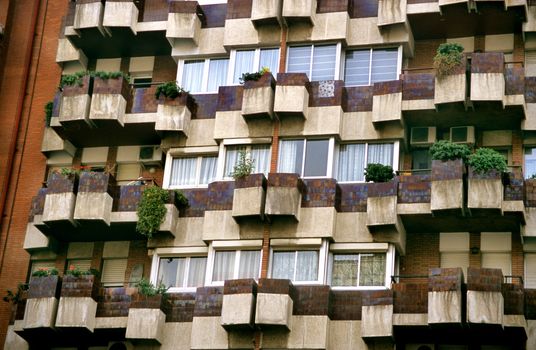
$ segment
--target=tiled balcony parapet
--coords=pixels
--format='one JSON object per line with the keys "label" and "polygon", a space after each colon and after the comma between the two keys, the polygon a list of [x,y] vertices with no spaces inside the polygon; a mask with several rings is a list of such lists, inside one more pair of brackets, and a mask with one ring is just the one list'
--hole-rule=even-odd
{"label": "tiled balcony parapet", "polygon": [[286,216],[294,218],[297,221],[299,221],[299,214],[302,196],[305,191],[305,186],[303,182],[297,174],[285,173],[270,173],[268,177],[265,211],[265,215],[280,216]]}
{"label": "tiled balcony parapet", "polygon": [[399,175],[398,192],[398,203],[430,203],[431,199],[431,175],[427,174],[418,174],[414,175]]}
{"label": "tiled balcony parapet", "polygon": [[523,285],[515,283],[503,283],[502,286],[502,292],[504,299],[504,315],[524,315],[525,311],[525,306],[524,294],[525,296]]}
{"label": "tiled balcony parapet", "polygon": [[264,74],[256,81],[246,81],[244,84],[242,104],[242,116],[247,120],[254,118],[273,118],[274,102],[275,79],[270,72]]}
{"label": "tiled balcony parapet", "polygon": [[217,317],[221,316],[222,310],[223,299],[224,291],[224,287],[199,287],[196,292],[194,312],[193,317]]}
{"label": "tiled balcony parapet", "polygon": [[233,199],[234,195],[235,183],[231,181],[221,181],[210,183],[208,187],[208,195],[207,210],[232,210],[233,206]]}
{"label": "tiled balcony parapet", "polygon": [[237,280],[226,280],[224,286],[221,316],[221,325],[228,330],[244,328],[252,328],[254,323],[255,316],[257,289],[257,284],[254,279],[241,279]]}
{"label": "tiled balcony parapet", "polygon": [[97,309],[96,317],[127,317],[128,315],[133,294],[136,293],[136,289],[132,288],[100,288]]}
{"label": "tiled balcony parapet", "polygon": [[44,328],[45,329],[50,329],[54,327],[56,319],[56,314],[58,306],[58,299],[60,292],[61,278],[57,276],[34,277],[30,280],[28,292],[28,298],[25,310],[23,325],[24,330]]}
{"label": "tiled balcony parapet", "polygon": [[309,106],[314,107],[343,106],[344,88],[344,81],[340,80],[328,80],[326,81],[314,81],[310,83]]}
{"label": "tiled balcony parapet", "polygon": [[504,187],[504,201],[523,201],[524,197],[524,182],[522,170],[518,168],[508,173],[508,177],[509,181]]}
{"label": "tiled balcony parapet", "polygon": [[195,305],[195,293],[169,293],[168,296],[168,304],[169,309],[166,313],[166,322],[192,322],[193,318],[194,311]]}
{"label": "tiled balcony parapet", "polygon": [[193,96],[197,104],[197,108],[196,115],[191,117],[194,119],[214,119],[215,117],[217,107],[218,103],[218,94],[198,94]]}
{"label": "tiled balcony parapet", "polygon": [[264,217],[264,210],[265,206],[267,181],[264,174],[252,174],[243,178],[235,179],[235,187],[233,197],[232,214],[235,220],[246,217],[257,217],[261,219]]}
{"label": "tiled balcony parapet", "polygon": [[504,309],[504,299],[502,293],[503,276],[501,269],[475,268],[469,267],[467,273],[468,273],[467,282],[467,323],[500,325],[502,328]]}
{"label": "tiled balcony parapet", "polygon": [[33,222],[36,215],[41,215],[43,214],[44,206],[46,195],[48,191],[48,188],[44,187],[38,190],[38,194],[32,198],[32,199],[29,216],[28,220],[29,222]]}
{"label": "tiled balcony parapet", "polygon": [[525,315],[526,319],[535,320],[536,320],[536,289],[525,289],[524,292],[524,305]]}
{"label": "tiled balcony parapet", "polygon": [[341,195],[341,190],[335,179],[310,179],[306,180],[303,180],[305,186],[305,190],[302,199],[301,206],[305,208],[326,207],[339,207]]}
{"label": "tiled balcony parapet", "polygon": [[68,175],[63,175],[59,173],[52,173],[47,183],[48,187],[47,193],[45,198],[42,219],[46,224],[60,223],[58,224],[69,223],[74,226],[73,217],[74,213],[77,189],[78,185],[78,175],[74,174]]}
{"label": "tiled balcony parapet", "polygon": [[273,279],[265,279],[261,278],[258,282],[256,306],[255,319],[255,324],[260,327],[265,326],[278,326],[290,329],[291,318],[293,310],[293,297],[295,294],[293,285],[289,280]]}
{"label": "tiled balcony parapet", "polygon": [[331,320],[361,320],[362,302],[362,291],[345,291],[331,290],[330,305],[329,315]]}
{"label": "tiled balcony parapet", "polygon": [[398,283],[392,285],[393,294],[394,314],[426,314],[428,310],[428,287],[426,283],[406,282]]}
{"label": "tiled balcony parapet", "polygon": [[345,87],[343,97],[343,110],[346,112],[363,112],[372,111],[373,99],[373,86],[357,86],[355,87]]}
{"label": "tiled balcony parapet", "polygon": [[129,185],[127,186],[120,186],[118,193],[119,197],[114,203],[115,206],[114,211],[123,212],[131,212],[136,211],[143,192],[146,186],[144,185]]}
{"label": "tiled balcony parapet", "polygon": [[178,132],[187,137],[189,133],[190,123],[193,115],[195,117],[196,109],[196,103],[192,96],[188,93],[183,93],[174,99],[166,98],[162,98],[158,101],[157,112],[157,116],[154,130],[166,132]]}
{"label": "tiled balcony parapet", "polygon": [[525,203],[525,206],[530,207],[536,207],[536,180],[530,179],[526,179],[524,182],[525,195],[524,199]]}
{"label": "tiled balcony parapet", "polygon": [[436,75],[435,79],[434,100],[435,105],[449,103],[465,103],[466,97],[467,82],[466,79],[466,67],[467,61],[465,57],[462,60],[462,64],[455,68],[450,75],[439,78]]}
{"label": "tiled balcony parapet", "polygon": [[136,29],[138,22],[139,10],[136,4],[133,0],[107,0],[105,4],[103,19],[103,27],[107,28],[110,31],[121,29],[128,29],[134,34],[136,34]]}
{"label": "tiled balcony parapet", "polygon": [[127,112],[132,113],[156,113],[157,111],[158,100],[155,99],[156,85],[148,88],[137,88],[132,90],[131,102],[128,107]]}
{"label": "tiled balcony parapet", "polygon": [[285,21],[289,24],[296,22],[302,22],[309,23],[314,26],[315,21],[317,5],[317,0],[283,0],[282,15]]}
{"label": "tiled balcony parapet", "polygon": [[198,43],[201,30],[201,26],[206,25],[206,18],[202,8],[197,1],[171,1],[169,4],[169,11],[167,21],[166,37],[173,43],[177,40],[191,40],[196,46]]}
{"label": "tiled balcony parapet", "polygon": [[296,116],[307,119],[309,106],[310,94],[310,83],[306,74],[302,73],[278,73],[277,78],[277,83],[274,100],[274,112],[281,118],[287,116]]}
{"label": "tiled balcony parapet", "polygon": [[402,122],[402,98],[403,84],[401,80],[374,83],[373,94],[372,121],[376,126],[378,123],[391,122]]}
{"label": "tiled balcony parapet", "polygon": [[274,24],[280,24],[282,19],[281,18],[282,12],[281,14],[283,0],[252,0],[251,20],[255,26],[267,25]]}
{"label": "tiled balcony parapet", "polygon": [[471,63],[471,90],[470,97],[472,101],[494,101],[503,102],[505,94],[504,58],[504,54],[499,52],[488,52],[484,53],[473,53]]}
{"label": "tiled balcony parapet", "polygon": [[180,208],[180,217],[203,217],[208,204],[208,189],[185,189],[180,191],[185,195],[188,200],[188,206],[185,208]]}
{"label": "tiled balcony parapet", "polygon": [[341,196],[340,205],[338,209],[339,212],[367,212],[367,204],[368,184],[364,183],[358,183],[356,184],[339,184],[341,191]]}
{"label": "tiled balcony parapet", "polygon": [[432,163],[432,171],[431,178],[432,182],[431,189],[431,208],[432,212],[463,212],[464,199],[463,180],[463,176],[466,170],[464,163],[460,158],[456,160],[445,161],[433,160]]}
{"label": "tiled balcony parapet", "polygon": [[428,324],[459,324],[462,322],[463,298],[462,292],[463,274],[461,268],[435,268],[430,270],[428,284]]}
{"label": "tiled balcony parapet", "polygon": [[413,100],[427,100],[434,99],[435,89],[435,75],[432,73],[407,73],[402,75],[403,88],[402,89],[402,101]]}
{"label": "tiled balcony parapet", "polygon": [[502,182],[501,173],[497,171],[492,171],[485,173],[477,173],[469,166],[468,179],[468,207],[474,215],[476,211],[488,210],[498,211],[498,212],[502,213],[502,206],[504,190]]}
{"label": "tiled balcony parapet", "polygon": [[63,297],[90,298],[97,301],[99,296],[100,282],[100,278],[96,276],[92,275],[83,275],[78,277],[70,275],[65,275],[62,280],[61,290],[60,294],[62,298]]}
{"label": "tiled balcony parapet", "polygon": [[80,276],[76,277],[71,275],[65,275],[62,282],[61,292],[55,326],[62,328],[73,328],[90,332],[94,331],[95,326],[97,306],[97,302],[100,284],[100,279],[94,275]]}
{"label": "tiled balcony parapet", "polygon": [[76,200],[74,215],[74,220],[91,221],[98,221],[108,225],[110,224],[110,218],[113,205],[113,196],[115,188],[115,180],[112,175],[100,172],[81,172],[78,190],[78,194]]}
{"label": "tiled balcony parapet", "polygon": [[215,111],[234,111],[241,110],[243,102],[243,86],[220,86],[218,93],[218,103]]}
{"label": "tiled balcony parapet", "polygon": [[393,336],[393,290],[379,290],[377,291],[363,291],[362,308],[361,337],[366,339],[381,338],[388,338]]}
{"label": "tiled balcony parapet", "polygon": [[128,315],[128,318],[125,338],[129,339],[151,341],[162,345],[164,333],[164,326],[166,317],[163,310],[166,310],[166,306],[167,300],[165,295],[145,296],[134,294]]}
{"label": "tiled balcony parapet", "polygon": [[524,90],[525,102],[528,103],[536,103],[536,77],[525,77],[524,80]]}
{"label": "tiled balcony parapet", "polygon": [[524,96],[525,92],[525,71],[523,67],[506,67],[504,71],[505,79],[505,95],[520,95]]}
{"label": "tiled balcony parapet", "polygon": [[64,86],[62,94],[59,112],[59,122],[65,126],[71,125],[78,126],[82,126],[85,124],[90,124],[89,115],[93,85],[93,78],[87,75],[82,78],[81,85],[75,84],[72,86]]}
{"label": "tiled balcony parapet", "polygon": [[104,79],[95,76],[94,80],[89,115],[89,119],[98,126],[105,126],[108,124],[118,125],[123,126],[127,103],[130,95],[130,87],[127,79],[123,78],[124,77]]}
{"label": "tiled balcony parapet", "polygon": [[293,307],[293,315],[312,316],[326,316],[329,314],[330,296],[330,287],[325,285],[313,285],[309,286],[294,286]]}

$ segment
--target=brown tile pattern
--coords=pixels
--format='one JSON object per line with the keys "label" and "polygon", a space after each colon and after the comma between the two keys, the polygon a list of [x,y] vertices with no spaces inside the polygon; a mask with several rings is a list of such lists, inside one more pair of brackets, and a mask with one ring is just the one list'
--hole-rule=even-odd
{"label": "brown tile pattern", "polygon": [[536,207],[536,180],[532,179],[528,179],[524,181],[525,202],[526,207]]}
{"label": "brown tile pattern", "polygon": [[191,94],[187,93],[182,93],[177,97],[173,99],[161,96],[158,100],[158,104],[162,104],[168,106],[176,106],[180,107],[185,106],[187,107],[191,114],[194,120],[196,115],[197,109],[197,105],[195,100]]}
{"label": "brown tile pattern", "polygon": [[359,86],[355,87],[347,87],[344,89],[343,102],[343,110],[346,112],[361,112],[372,111],[373,91],[373,86]]}
{"label": "brown tile pattern", "polygon": [[432,170],[431,179],[432,181],[449,180],[461,179],[465,171],[465,166],[461,159],[446,161],[432,160]]}
{"label": "brown tile pattern", "polygon": [[308,78],[306,74],[304,73],[278,73],[277,76],[277,85],[288,86],[308,86],[310,83]]}
{"label": "brown tile pattern", "polygon": [[435,85],[435,75],[431,73],[414,73],[410,74],[402,74],[402,80],[403,84],[402,97],[403,100],[415,100],[430,99],[434,99]]}
{"label": "brown tile pattern", "polygon": [[524,303],[525,305],[524,296],[524,290],[522,285],[518,284],[502,284],[502,292],[504,299],[504,315],[524,315]]}
{"label": "brown tile pattern", "polygon": [[503,278],[502,271],[499,269],[483,268],[477,268],[469,267],[467,273],[467,290],[477,291],[496,292],[501,292],[502,288]]}
{"label": "brown tile pattern", "polygon": [[28,295],[28,299],[37,298],[44,298],[53,297],[58,298],[60,293],[61,279],[57,274],[56,276],[36,277],[32,277],[29,284]]}
{"label": "brown tile pattern", "polygon": [[61,297],[90,297],[97,301],[99,296],[100,280],[97,276],[89,275],[76,277],[71,275],[65,275],[63,278],[61,288]]}
{"label": "brown tile pattern", "polygon": [[319,13],[344,12],[352,13],[350,8],[353,4],[351,0],[317,0],[317,8],[316,12]]}
{"label": "brown tile pattern", "polygon": [[362,291],[331,291],[330,306],[329,315],[331,320],[361,320],[362,302]]}
{"label": "brown tile pattern", "polygon": [[192,322],[193,318],[194,311],[195,305],[195,293],[170,293],[167,298],[168,300],[168,310],[166,310],[166,322]]}
{"label": "brown tile pattern", "polygon": [[370,306],[389,305],[393,305],[393,290],[368,290],[363,292],[362,296],[363,294],[362,305],[365,306]]}
{"label": "brown tile pattern", "polygon": [[243,86],[221,86],[219,89],[218,98],[218,102],[217,106],[216,111],[232,111],[241,110],[242,106]]}
{"label": "brown tile pattern", "polygon": [[214,119],[218,103],[218,94],[200,94],[198,95],[192,95],[196,103],[197,109],[196,113],[195,118],[192,116],[193,119]]}
{"label": "brown tile pattern", "polygon": [[99,294],[99,298],[97,306],[97,317],[124,317],[128,316],[132,295],[136,290],[132,288],[102,288]]}
{"label": "brown tile pattern", "polygon": [[208,189],[208,195],[207,210],[232,210],[233,197],[234,193],[234,181],[221,181],[219,182],[213,182],[209,184]]}
{"label": "brown tile pattern", "polygon": [[79,180],[78,175],[63,175],[54,171],[49,177],[47,184],[48,189],[47,194],[62,193],[67,193],[71,192],[76,193],[78,188],[78,182]]}
{"label": "brown tile pattern", "polygon": [[225,281],[223,293],[226,295],[235,294],[257,294],[257,284],[254,279],[238,279],[236,280],[227,280]]}
{"label": "brown tile pattern", "polygon": [[158,100],[155,98],[156,86],[152,86],[148,88],[137,88],[132,90],[130,108],[127,107],[127,112],[134,113],[156,113],[157,109]]}
{"label": "brown tile pattern", "polygon": [[116,183],[114,177],[110,174],[102,172],[85,172],[81,172],[78,187],[78,192],[94,192],[101,193],[108,192],[111,196],[114,192],[114,187]]}
{"label": "brown tile pattern", "polygon": [[136,293],[132,295],[132,298],[130,306],[131,309],[160,309],[164,312],[167,308],[167,296],[162,294],[151,296],[141,295]]}
{"label": "brown tile pattern", "polygon": [[223,27],[225,26],[225,22],[227,11],[227,4],[216,4],[212,5],[207,5],[201,6],[206,18],[206,23],[202,28],[210,28]]}
{"label": "brown tile pattern", "polygon": [[289,295],[294,296],[293,288],[294,288],[290,280],[282,279],[274,279],[260,278],[258,281],[258,287],[257,289],[258,293],[277,294],[285,294]]}
{"label": "brown tile pattern", "polygon": [[188,207],[183,209],[181,207],[180,216],[183,217],[203,217],[208,203],[208,189],[202,188],[204,189],[186,189],[181,191],[188,199]]}
{"label": "brown tile pattern", "polygon": [[341,196],[341,191],[335,179],[309,179],[303,181],[305,185],[305,192],[302,196],[301,206],[306,208],[321,207],[338,207]]}
{"label": "brown tile pattern", "polygon": [[156,21],[167,21],[168,13],[168,0],[145,0],[143,12],[143,22]]}
{"label": "brown tile pattern", "polygon": [[377,17],[378,13],[378,0],[351,0],[352,4],[351,5],[352,12],[351,12],[349,17],[354,18]]}
{"label": "brown tile pattern", "polygon": [[339,184],[341,191],[341,199],[340,204],[338,210],[340,212],[366,212],[367,206],[368,188],[368,184],[364,183],[358,183],[354,184]]}
{"label": "brown tile pattern", "polygon": [[463,272],[461,268],[432,268],[429,273],[428,284],[428,291],[435,292],[461,291],[463,280]]}
{"label": "brown tile pattern", "polygon": [[399,176],[398,191],[398,203],[429,203],[431,200],[431,176],[427,174],[423,174],[421,175],[403,175]]}
{"label": "brown tile pattern", "polygon": [[102,79],[98,77],[95,77],[94,80],[93,90],[93,94],[121,94],[127,100],[131,94],[130,91],[129,81],[121,77],[115,79],[109,78],[111,79]]}
{"label": "brown tile pattern", "polygon": [[512,201],[513,200],[518,201],[522,201],[524,197],[524,181],[522,172],[520,168],[516,168],[513,172],[508,173],[508,177],[509,181],[504,187],[504,200]]}
{"label": "brown tile pattern", "polygon": [[132,185],[128,186],[120,186],[119,191],[119,199],[114,201],[114,211],[136,211],[143,192],[146,186],[144,185]]}
{"label": "brown tile pattern", "polygon": [[525,289],[524,291],[525,299],[524,297],[525,303],[525,315],[527,319],[536,320],[536,289]]}
{"label": "brown tile pattern", "polygon": [[340,80],[333,81],[334,87],[334,95],[331,97],[322,97],[320,87],[323,82],[314,81],[310,83],[309,100],[309,106],[313,107],[334,106],[342,106],[343,102],[343,97],[344,81]]}
{"label": "brown tile pattern", "polygon": [[265,176],[261,173],[257,174],[252,174],[245,177],[241,178],[235,180],[235,188],[243,188],[258,187],[262,187],[266,189],[267,184],[267,180]]}
{"label": "brown tile pattern", "polygon": [[82,78],[81,82],[82,84],[81,85],[75,84],[71,86],[64,86],[62,90],[63,96],[74,96],[87,94],[91,95],[93,87],[93,78],[87,75]]}
{"label": "brown tile pattern", "polygon": [[323,316],[329,314],[330,287],[325,285],[314,285],[310,286],[294,286],[295,296],[293,299],[293,315]]}
{"label": "brown tile pattern", "polygon": [[403,88],[403,81],[401,80],[396,80],[392,81],[378,82],[373,84],[373,94],[374,96],[390,94],[402,92]]}
{"label": "brown tile pattern", "polygon": [[525,93],[524,91],[525,97],[525,102],[528,103],[536,103],[536,77],[525,77]]}
{"label": "brown tile pattern", "polygon": [[277,187],[297,187],[303,195],[305,189],[305,185],[303,181],[298,174],[292,173],[269,173],[268,178],[268,186]]}
{"label": "brown tile pattern", "polygon": [[470,166],[468,166],[468,178],[471,179],[485,179],[494,180],[501,179],[502,175],[501,176],[501,172],[494,170],[489,171],[485,173],[479,173],[475,172],[473,168]]}
{"label": "brown tile pattern", "polygon": [[169,13],[183,13],[196,14],[198,18],[199,18],[201,22],[203,27],[206,26],[206,16],[202,8],[197,1],[169,1]]}
{"label": "brown tile pattern", "polygon": [[398,179],[395,178],[391,181],[383,183],[368,183],[368,197],[382,197],[397,196],[398,184]]}
{"label": "brown tile pattern", "polygon": [[226,19],[230,20],[231,19],[250,18],[252,9],[252,0],[229,0],[227,3],[227,12]]}
{"label": "brown tile pattern", "polygon": [[267,87],[269,86],[273,89],[275,89],[276,81],[272,74],[272,73],[269,72],[264,74],[257,80],[250,80],[245,82],[244,85],[244,89],[251,89],[261,87]]}
{"label": "brown tile pattern", "polygon": [[31,206],[28,220],[29,222],[33,222],[35,214],[36,215],[43,215],[45,197],[48,190],[47,188],[40,188],[37,195],[32,198]]}
{"label": "brown tile pattern", "polygon": [[193,317],[202,317],[221,316],[221,311],[223,299],[223,287],[198,287],[197,290],[196,295],[194,312]]}
{"label": "brown tile pattern", "polygon": [[500,52],[484,52],[482,53],[473,53],[471,61],[471,73],[504,73],[504,54]]}
{"label": "brown tile pattern", "polygon": [[393,304],[394,302],[393,311],[395,313],[407,313],[411,314],[426,313],[428,312],[428,287],[426,283],[397,283],[392,286],[393,294]]}
{"label": "brown tile pattern", "polygon": [[524,67],[510,67],[505,69],[505,95],[524,95],[525,91],[525,82]]}

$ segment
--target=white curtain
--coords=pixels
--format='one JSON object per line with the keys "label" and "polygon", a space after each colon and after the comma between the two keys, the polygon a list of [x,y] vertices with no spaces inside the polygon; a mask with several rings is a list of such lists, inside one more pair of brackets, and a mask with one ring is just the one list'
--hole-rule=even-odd
{"label": "white curtain", "polygon": [[193,93],[200,92],[202,91],[203,76],[204,60],[200,60],[196,61],[188,61],[184,63],[181,86],[186,90]]}
{"label": "white curtain", "polygon": [[360,273],[359,286],[381,286],[385,285],[386,254],[381,253],[371,254],[360,254]]}
{"label": "white curtain", "polygon": [[332,257],[330,284],[333,286],[357,286],[357,282],[359,267],[359,254],[334,254]]}
{"label": "white curtain", "polygon": [[337,45],[326,45],[324,46],[315,46],[314,48],[312,70],[312,76],[311,80],[316,81],[331,80],[335,79],[335,69],[337,54]]}
{"label": "white curtain", "polygon": [[370,50],[355,50],[351,51],[347,51],[345,61],[345,71],[344,78],[346,86],[352,86],[369,85],[369,83]]}
{"label": "white curtain", "polygon": [[377,82],[393,80],[397,80],[398,50],[396,49],[374,49],[372,53],[371,84]]}
{"label": "white curtain", "polygon": [[275,77],[278,72],[279,64],[279,49],[275,48],[277,49],[261,49],[260,53],[259,70],[263,68],[264,67],[268,67],[274,76]]}
{"label": "white curtain", "polygon": [[255,166],[254,173],[262,173],[266,175],[268,174],[270,167],[270,161],[271,157],[270,152],[270,145],[254,145],[251,149],[251,159],[255,160]]}
{"label": "white curtain", "polygon": [[318,251],[297,251],[297,256],[296,273],[294,281],[316,281],[318,278]]}
{"label": "white curtain", "polygon": [[235,84],[239,84],[239,80],[243,73],[252,73],[258,70],[254,65],[255,50],[245,50],[243,51],[237,51],[235,58],[234,74],[233,83]]}
{"label": "white curtain", "polygon": [[197,158],[174,158],[172,164],[170,183],[170,186],[191,186],[195,185],[196,176]]}
{"label": "white curtain", "polygon": [[226,154],[225,167],[224,176],[227,177],[231,177],[234,170],[235,165],[238,163],[239,157],[239,152],[244,150],[247,149],[243,146],[227,146],[226,149]]}
{"label": "white curtain", "polygon": [[280,140],[279,153],[278,172],[285,173],[294,173],[301,174],[302,163],[303,159],[303,140]]}
{"label": "white curtain", "polygon": [[170,259],[166,258],[161,258],[158,271],[158,282],[162,283],[168,287],[174,287],[177,281],[176,279],[177,273],[176,275],[178,260],[171,258]]}
{"label": "white curtain", "polygon": [[260,258],[261,254],[260,250],[251,251],[247,251],[243,250],[245,251],[240,251],[240,255],[239,268],[238,278],[258,278],[260,269]]}
{"label": "white curtain", "polygon": [[187,287],[196,287],[203,286],[205,274],[207,257],[190,257],[189,275],[188,273]]}
{"label": "white curtain", "polygon": [[338,168],[337,177],[338,181],[364,181],[365,149],[365,144],[342,144],[339,148]]}
{"label": "white curtain", "polygon": [[525,151],[525,168],[524,175],[525,173],[525,178],[529,178],[534,174],[536,174],[536,148],[526,148]]}
{"label": "white curtain", "polygon": [[375,163],[379,163],[385,165],[393,165],[393,152],[394,146],[391,142],[386,144],[368,144],[368,149],[367,164]]}
{"label": "white curtain", "polygon": [[206,91],[209,92],[217,92],[219,87],[226,84],[228,65],[229,59],[211,59],[209,67],[208,83]]}
{"label": "white curtain", "polygon": [[311,58],[312,46],[298,46],[296,47],[289,47],[288,52],[288,56],[287,73],[306,73],[310,79],[310,72]]}
{"label": "white curtain", "polygon": [[277,279],[287,279],[292,280],[294,279],[295,257],[296,252],[292,251],[288,252],[283,251],[281,252],[274,252],[273,257],[272,278]]}
{"label": "white curtain", "polygon": [[202,157],[201,170],[199,182],[200,185],[203,185],[208,184],[214,180],[216,176],[217,166],[217,157]]}
{"label": "white curtain", "polygon": [[234,264],[235,259],[236,251],[216,251],[214,259],[214,266],[212,280],[213,282],[220,281],[224,281],[233,278]]}

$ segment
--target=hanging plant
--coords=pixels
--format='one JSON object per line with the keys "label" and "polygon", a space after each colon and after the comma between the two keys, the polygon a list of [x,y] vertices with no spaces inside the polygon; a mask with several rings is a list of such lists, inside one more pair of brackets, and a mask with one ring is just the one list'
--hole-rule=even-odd
{"label": "hanging plant", "polygon": [[169,193],[165,190],[156,186],[151,186],[144,190],[137,210],[138,220],[136,227],[136,231],[150,239],[154,233],[158,232],[160,226],[163,222],[167,211],[165,204],[169,197]]}
{"label": "hanging plant", "polygon": [[158,85],[156,89],[155,95],[156,99],[159,99],[162,94],[164,97],[174,99],[184,93],[188,93],[188,92],[179,86],[177,84],[175,81],[171,81],[163,84]]}
{"label": "hanging plant", "polygon": [[462,63],[464,47],[457,43],[444,43],[438,46],[437,52],[433,60],[434,67],[436,70],[436,75],[439,79],[449,75],[451,75]]}

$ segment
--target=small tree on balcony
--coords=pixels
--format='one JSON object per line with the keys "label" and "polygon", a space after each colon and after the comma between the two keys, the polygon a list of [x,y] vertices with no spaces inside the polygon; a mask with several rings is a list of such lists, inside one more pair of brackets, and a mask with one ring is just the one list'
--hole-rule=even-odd
{"label": "small tree on balcony", "polygon": [[430,148],[430,153],[433,160],[445,161],[459,159],[466,161],[469,156],[471,152],[470,148],[465,144],[461,144],[453,143],[447,140],[440,140],[432,145]]}
{"label": "small tree on balcony", "polygon": [[255,167],[255,160],[250,158],[249,157],[247,152],[243,150],[244,151],[239,151],[239,156],[237,164],[234,167],[233,171],[231,175],[235,180],[243,178],[251,174]]}
{"label": "small tree on balcony", "polygon": [[504,174],[507,170],[507,163],[504,157],[498,152],[492,149],[488,148],[479,148],[476,152],[469,157],[469,164],[475,172],[481,174],[489,172],[494,170]]}
{"label": "small tree on balcony", "polygon": [[436,74],[438,78],[442,78],[451,74],[462,64],[463,55],[464,47],[457,43],[444,43],[438,46],[437,52],[434,58],[434,67],[436,70]]}

